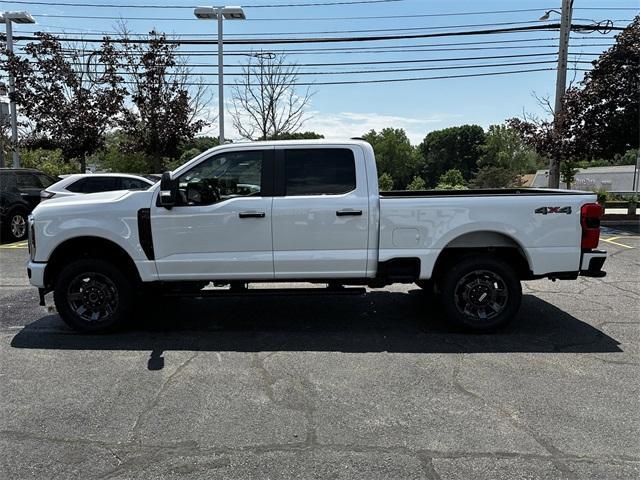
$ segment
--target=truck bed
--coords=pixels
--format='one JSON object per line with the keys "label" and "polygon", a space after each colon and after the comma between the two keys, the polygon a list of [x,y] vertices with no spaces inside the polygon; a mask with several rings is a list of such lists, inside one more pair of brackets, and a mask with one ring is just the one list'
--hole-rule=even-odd
{"label": "truck bed", "polygon": [[571,190],[567,190],[516,188],[504,188],[500,189],[479,189],[457,190],[429,190],[409,191],[405,190],[389,191],[382,191],[379,193],[380,197],[392,199],[395,198],[436,197],[465,197],[488,196],[538,196],[543,195],[547,196],[552,195],[581,195],[590,194],[593,192],[584,192]]}

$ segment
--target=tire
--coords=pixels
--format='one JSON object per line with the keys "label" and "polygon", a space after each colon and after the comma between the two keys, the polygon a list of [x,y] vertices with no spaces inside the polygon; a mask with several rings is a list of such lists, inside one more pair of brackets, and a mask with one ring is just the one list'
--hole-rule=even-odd
{"label": "tire", "polygon": [[76,331],[87,333],[103,333],[115,330],[127,319],[132,311],[133,303],[133,286],[122,271],[115,265],[103,260],[86,258],[74,261],[65,266],[60,272],[54,287],[54,302],[59,314],[64,322]]}
{"label": "tire", "polygon": [[487,255],[466,256],[450,266],[447,272],[443,275],[440,283],[441,301],[447,317],[455,323],[471,331],[481,333],[490,332],[509,323],[515,316],[520,308],[522,293],[520,281],[514,270],[505,262],[497,258]]}
{"label": "tire", "polygon": [[28,225],[27,220],[28,214],[27,210],[21,207],[17,207],[9,211],[9,212],[6,216],[6,224],[2,226],[3,234],[2,240],[10,243],[25,240],[28,234]]}

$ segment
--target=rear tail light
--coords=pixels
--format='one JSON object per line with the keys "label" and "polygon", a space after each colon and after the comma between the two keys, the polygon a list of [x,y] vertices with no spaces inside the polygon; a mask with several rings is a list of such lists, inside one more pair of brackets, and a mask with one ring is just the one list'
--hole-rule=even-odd
{"label": "rear tail light", "polygon": [[40,199],[43,200],[49,199],[55,196],[55,194],[56,193],[45,190],[42,190],[40,193]]}
{"label": "rear tail light", "polygon": [[602,206],[596,203],[590,203],[582,206],[581,209],[581,220],[582,234],[581,247],[584,249],[593,249],[597,248],[599,242],[600,228],[600,220],[603,214],[603,210]]}

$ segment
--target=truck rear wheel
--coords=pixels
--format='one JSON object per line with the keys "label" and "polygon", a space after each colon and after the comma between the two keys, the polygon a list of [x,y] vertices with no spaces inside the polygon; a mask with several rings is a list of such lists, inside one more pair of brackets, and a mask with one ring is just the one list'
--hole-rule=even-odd
{"label": "truck rear wheel", "polygon": [[446,314],[454,322],[470,330],[477,332],[488,332],[505,325],[511,321],[518,312],[521,302],[522,293],[520,281],[515,272],[507,263],[497,258],[486,255],[464,257],[452,265],[442,277],[440,285],[442,303]]}
{"label": "truck rear wheel", "polygon": [[88,333],[100,333],[114,330],[118,326],[127,318],[131,311],[133,301],[132,284],[120,270],[115,265],[99,259],[81,259],[68,264],[59,273],[54,289],[54,302],[61,317],[69,326],[75,330]]}

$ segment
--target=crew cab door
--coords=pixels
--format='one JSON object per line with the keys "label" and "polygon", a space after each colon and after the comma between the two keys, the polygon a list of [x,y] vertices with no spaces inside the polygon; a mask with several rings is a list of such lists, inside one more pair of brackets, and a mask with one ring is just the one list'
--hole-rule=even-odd
{"label": "crew cab door", "polygon": [[273,279],[272,234],[271,224],[273,175],[273,147],[263,149],[223,151],[205,159],[178,177],[179,195],[178,204],[169,210],[155,204],[151,208],[151,220],[154,251],[158,275],[161,280]]}
{"label": "crew cab door", "polygon": [[292,146],[276,150],[276,195],[273,201],[273,237],[275,278],[280,279],[295,278],[299,279],[324,278],[362,278],[366,277],[369,213],[364,155],[359,147]]}

